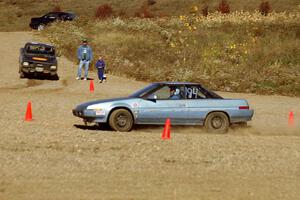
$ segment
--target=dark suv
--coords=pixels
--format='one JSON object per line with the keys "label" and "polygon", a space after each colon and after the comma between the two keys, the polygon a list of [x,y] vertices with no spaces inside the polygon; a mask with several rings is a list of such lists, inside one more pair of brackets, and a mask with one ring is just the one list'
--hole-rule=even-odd
{"label": "dark suv", "polygon": [[44,29],[46,25],[50,23],[58,20],[63,21],[70,21],[75,19],[75,15],[74,13],[66,12],[51,12],[41,17],[35,18],[31,18],[30,27],[33,29],[42,30]]}
{"label": "dark suv", "polygon": [[19,70],[20,78],[24,78],[29,75],[49,75],[52,79],[57,80],[58,80],[57,69],[57,61],[54,46],[46,44],[41,43],[29,42],[30,43],[26,43],[24,47],[20,49],[19,66]]}

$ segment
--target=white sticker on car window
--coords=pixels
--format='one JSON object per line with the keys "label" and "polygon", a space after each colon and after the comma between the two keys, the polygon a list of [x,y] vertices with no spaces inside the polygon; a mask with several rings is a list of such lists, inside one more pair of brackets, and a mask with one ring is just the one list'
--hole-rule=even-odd
{"label": "white sticker on car window", "polygon": [[188,88],[187,91],[187,98],[190,99],[197,98],[197,95],[199,91],[199,89],[195,87],[191,88]]}

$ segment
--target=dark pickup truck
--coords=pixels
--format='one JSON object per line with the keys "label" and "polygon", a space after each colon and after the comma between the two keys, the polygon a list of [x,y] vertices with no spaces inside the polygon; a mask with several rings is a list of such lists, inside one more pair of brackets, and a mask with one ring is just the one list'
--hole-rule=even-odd
{"label": "dark pickup truck", "polygon": [[51,77],[53,79],[58,79],[57,70],[57,62],[55,50],[54,46],[46,44],[41,43],[29,42],[30,43],[26,43],[24,47],[20,49],[19,66],[19,70],[20,78],[24,78],[28,76],[29,75],[47,75]]}

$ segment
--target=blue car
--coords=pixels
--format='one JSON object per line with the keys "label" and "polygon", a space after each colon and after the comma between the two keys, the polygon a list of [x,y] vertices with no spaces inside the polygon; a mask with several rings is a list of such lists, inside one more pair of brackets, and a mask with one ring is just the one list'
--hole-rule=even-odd
{"label": "blue car", "polygon": [[77,106],[73,109],[73,115],[82,118],[85,123],[98,123],[96,124],[108,123],[113,130],[118,131],[130,131],[135,124],[163,125],[168,117],[171,121],[172,125],[204,125],[208,132],[226,133],[230,125],[235,123],[244,124],[251,120],[254,112],[250,107],[246,99],[225,99],[213,92],[205,88],[200,84],[196,83],[174,82],[160,82],[153,83],[125,98],[119,98],[93,101],[84,103]]}

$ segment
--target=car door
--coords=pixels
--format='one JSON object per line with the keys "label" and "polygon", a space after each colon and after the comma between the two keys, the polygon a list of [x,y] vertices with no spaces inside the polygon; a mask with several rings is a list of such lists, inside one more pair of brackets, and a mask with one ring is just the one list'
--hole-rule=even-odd
{"label": "car door", "polygon": [[201,88],[197,85],[186,85],[185,90],[185,94],[187,102],[186,104],[188,112],[188,117],[187,119],[190,124],[203,124],[205,120],[205,118],[208,112],[209,112],[214,109],[213,108],[215,104],[214,99],[207,98],[207,96],[203,93]]}
{"label": "car door", "polygon": [[[167,118],[170,118],[172,124],[186,124],[186,119],[188,112],[186,105],[186,101],[180,93],[181,98],[175,99],[170,99],[170,87],[166,85],[148,96],[148,98],[142,99],[139,105],[137,117],[137,124],[164,124]],[[178,86],[179,89],[183,89],[183,86]]]}

